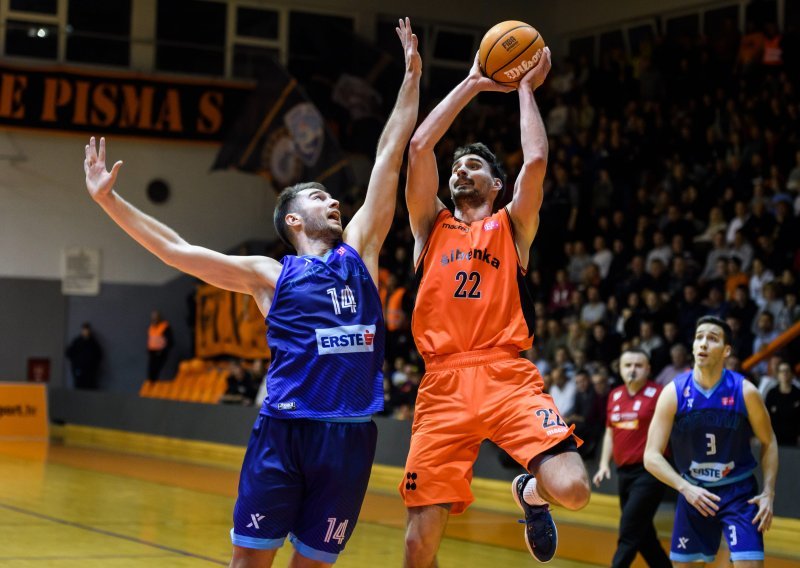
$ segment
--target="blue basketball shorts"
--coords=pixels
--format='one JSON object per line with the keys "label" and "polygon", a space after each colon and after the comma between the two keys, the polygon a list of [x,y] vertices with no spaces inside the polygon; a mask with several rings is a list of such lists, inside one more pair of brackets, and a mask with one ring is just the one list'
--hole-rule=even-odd
{"label": "blue basketball shorts", "polygon": [[758,506],[746,502],[758,493],[756,478],[752,476],[746,479],[726,485],[706,488],[721,498],[717,503],[719,509],[714,517],[705,517],[679,494],[677,502],[670,554],[670,559],[677,562],[712,561],[717,553],[722,535],[726,539],[731,555],[731,561],[750,560],[764,560],[763,536],[752,522],[758,511]]}
{"label": "blue basketball shorts", "polygon": [[377,428],[374,422],[330,422],[301,419],[278,419],[260,415],[253,429],[243,463],[234,513],[234,526],[230,533],[233,544],[245,548],[274,549],[282,546],[287,535],[299,553],[307,558],[328,563],[334,563],[354,530],[366,491],[376,448]]}

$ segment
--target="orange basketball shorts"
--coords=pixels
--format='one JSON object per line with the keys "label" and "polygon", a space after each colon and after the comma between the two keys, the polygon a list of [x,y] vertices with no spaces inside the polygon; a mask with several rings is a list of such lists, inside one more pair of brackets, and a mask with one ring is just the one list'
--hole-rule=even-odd
{"label": "orange basketball shorts", "polygon": [[491,440],[525,468],[534,457],[573,435],[574,426],[567,426],[561,418],[551,397],[542,391],[544,383],[536,366],[526,359],[520,358],[518,350],[512,347],[500,347],[490,349],[437,357],[426,363],[426,372],[421,383],[416,402],[411,441],[405,471],[399,490],[407,507],[441,504],[451,504],[451,514],[460,514],[475,500],[470,487],[473,475],[472,469],[483,440]]}

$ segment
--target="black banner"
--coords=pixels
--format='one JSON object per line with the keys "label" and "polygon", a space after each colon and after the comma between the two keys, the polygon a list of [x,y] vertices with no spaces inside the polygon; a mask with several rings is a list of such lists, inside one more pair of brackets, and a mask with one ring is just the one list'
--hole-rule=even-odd
{"label": "black banner", "polygon": [[0,65],[0,126],[110,134],[218,142],[222,141],[241,110],[243,103],[253,91],[252,87],[223,83],[160,79],[134,74],[104,74],[58,68],[21,68]]}
{"label": "black banner", "polygon": [[317,181],[325,184],[326,188],[335,195],[345,190],[353,181],[352,171],[346,158],[335,139],[330,132],[322,115],[293,77],[283,68],[273,63],[273,67],[246,102],[232,130],[219,152],[212,169],[236,169],[261,175],[272,181],[276,191],[302,181]]}

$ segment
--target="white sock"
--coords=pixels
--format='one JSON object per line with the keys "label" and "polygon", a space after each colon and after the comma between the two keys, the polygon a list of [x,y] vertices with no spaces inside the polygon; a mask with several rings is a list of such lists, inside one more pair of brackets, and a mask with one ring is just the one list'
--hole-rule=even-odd
{"label": "white sock", "polygon": [[523,499],[528,505],[535,506],[540,506],[549,504],[546,500],[542,498],[536,490],[537,484],[536,478],[531,478],[523,489]]}

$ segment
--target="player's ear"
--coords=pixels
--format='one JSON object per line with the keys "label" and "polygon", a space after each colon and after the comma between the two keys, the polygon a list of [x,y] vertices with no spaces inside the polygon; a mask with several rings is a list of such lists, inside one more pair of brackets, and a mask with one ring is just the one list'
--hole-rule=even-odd
{"label": "player's ear", "polygon": [[725,345],[724,352],[723,350],[724,358],[727,359],[729,357],[732,351],[732,346],[730,345]]}
{"label": "player's ear", "polygon": [[302,222],[302,218],[296,213],[288,213],[285,217],[285,222],[288,227],[294,227],[299,226]]}

